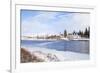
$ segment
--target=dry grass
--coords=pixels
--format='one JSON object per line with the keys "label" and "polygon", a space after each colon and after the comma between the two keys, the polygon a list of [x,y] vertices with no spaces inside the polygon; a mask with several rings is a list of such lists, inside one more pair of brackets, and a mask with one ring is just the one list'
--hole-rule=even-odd
{"label": "dry grass", "polygon": [[29,53],[31,52],[29,52],[23,48],[21,48],[21,63],[31,62],[32,60],[32,55]]}
{"label": "dry grass", "polygon": [[30,53],[30,52],[23,48],[21,48],[21,63],[36,62],[44,62],[44,60],[40,59],[36,56],[35,55]]}

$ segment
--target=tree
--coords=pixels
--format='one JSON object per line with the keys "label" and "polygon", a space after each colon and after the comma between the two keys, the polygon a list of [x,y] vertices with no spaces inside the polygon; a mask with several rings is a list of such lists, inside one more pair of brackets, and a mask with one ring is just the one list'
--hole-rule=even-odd
{"label": "tree", "polygon": [[84,35],[83,31],[79,30],[78,35],[82,37],[84,36]]}
{"label": "tree", "polygon": [[90,36],[90,27],[88,27],[88,39]]}
{"label": "tree", "polygon": [[64,30],[64,35],[65,39],[67,35],[67,31],[65,30]]}
{"label": "tree", "polygon": [[74,30],[73,33],[73,35],[76,35],[77,34]]}
{"label": "tree", "polygon": [[79,30],[78,35],[82,37],[89,38],[90,36],[90,27],[84,29],[86,30],[84,31]]}
{"label": "tree", "polygon": [[86,27],[84,34],[84,37],[89,38],[89,37],[90,33],[89,35],[90,31],[90,28],[87,29]]}
{"label": "tree", "polygon": [[84,34],[84,35],[88,35],[88,31],[86,27]]}

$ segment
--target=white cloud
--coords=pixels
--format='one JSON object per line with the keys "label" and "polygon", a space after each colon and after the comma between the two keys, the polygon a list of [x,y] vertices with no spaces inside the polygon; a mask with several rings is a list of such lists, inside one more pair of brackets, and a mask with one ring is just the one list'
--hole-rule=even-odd
{"label": "white cloud", "polygon": [[39,12],[41,13],[37,13],[39,14],[32,17],[31,15],[31,17],[24,20],[23,18],[22,21],[22,35],[31,35],[35,33],[54,33],[59,32],[57,33],[62,32],[63,32],[64,29],[68,30],[68,32],[72,32],[73,30],[77,30],[76,31],[80,29],[82,29],[82,30],[86,28],[88,25],[89,27],[89,14],[72,13],[61,14],[61,11],[60,13],[56,12]]}

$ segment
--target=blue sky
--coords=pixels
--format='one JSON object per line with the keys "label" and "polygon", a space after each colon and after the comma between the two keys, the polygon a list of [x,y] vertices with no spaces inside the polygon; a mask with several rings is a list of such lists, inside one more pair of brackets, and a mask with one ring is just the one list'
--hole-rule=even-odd
{"label": "blue sky", "polygon": [[88,13],[82,13],[66,12],[60,12],[48,11],[44,11],[28,10],[21,10],[21,33],[22,35],[26,35],[41,34],[43,33],[48,34],[56,34],[63,33],[66,28],[67,32],[71,33],[72,32],[75,30],[76,31],[82,30],[84,31],[86,27],[88,27],[90,23],[89,24],[90,20],[89,21],[90,17],[90,14]]}

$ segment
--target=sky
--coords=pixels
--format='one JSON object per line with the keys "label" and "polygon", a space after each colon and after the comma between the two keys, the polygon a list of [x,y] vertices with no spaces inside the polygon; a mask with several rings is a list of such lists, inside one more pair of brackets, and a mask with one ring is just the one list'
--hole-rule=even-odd
{"label": "sky", "polygon": [[63,33],[65,29],[66,30],[67,30],[68,33],[72,33],[74,31],[78,32],[80,30],[84,31],[85,29],[85,28],[89,27],[90,23],[90,14],[88,13],[70,12],[64,12],[58,11],[60,12],[51,11],[47,11],[31,10],[21,10],[21,35],[25,36],[26,35],[41,34],[56,34]]}

